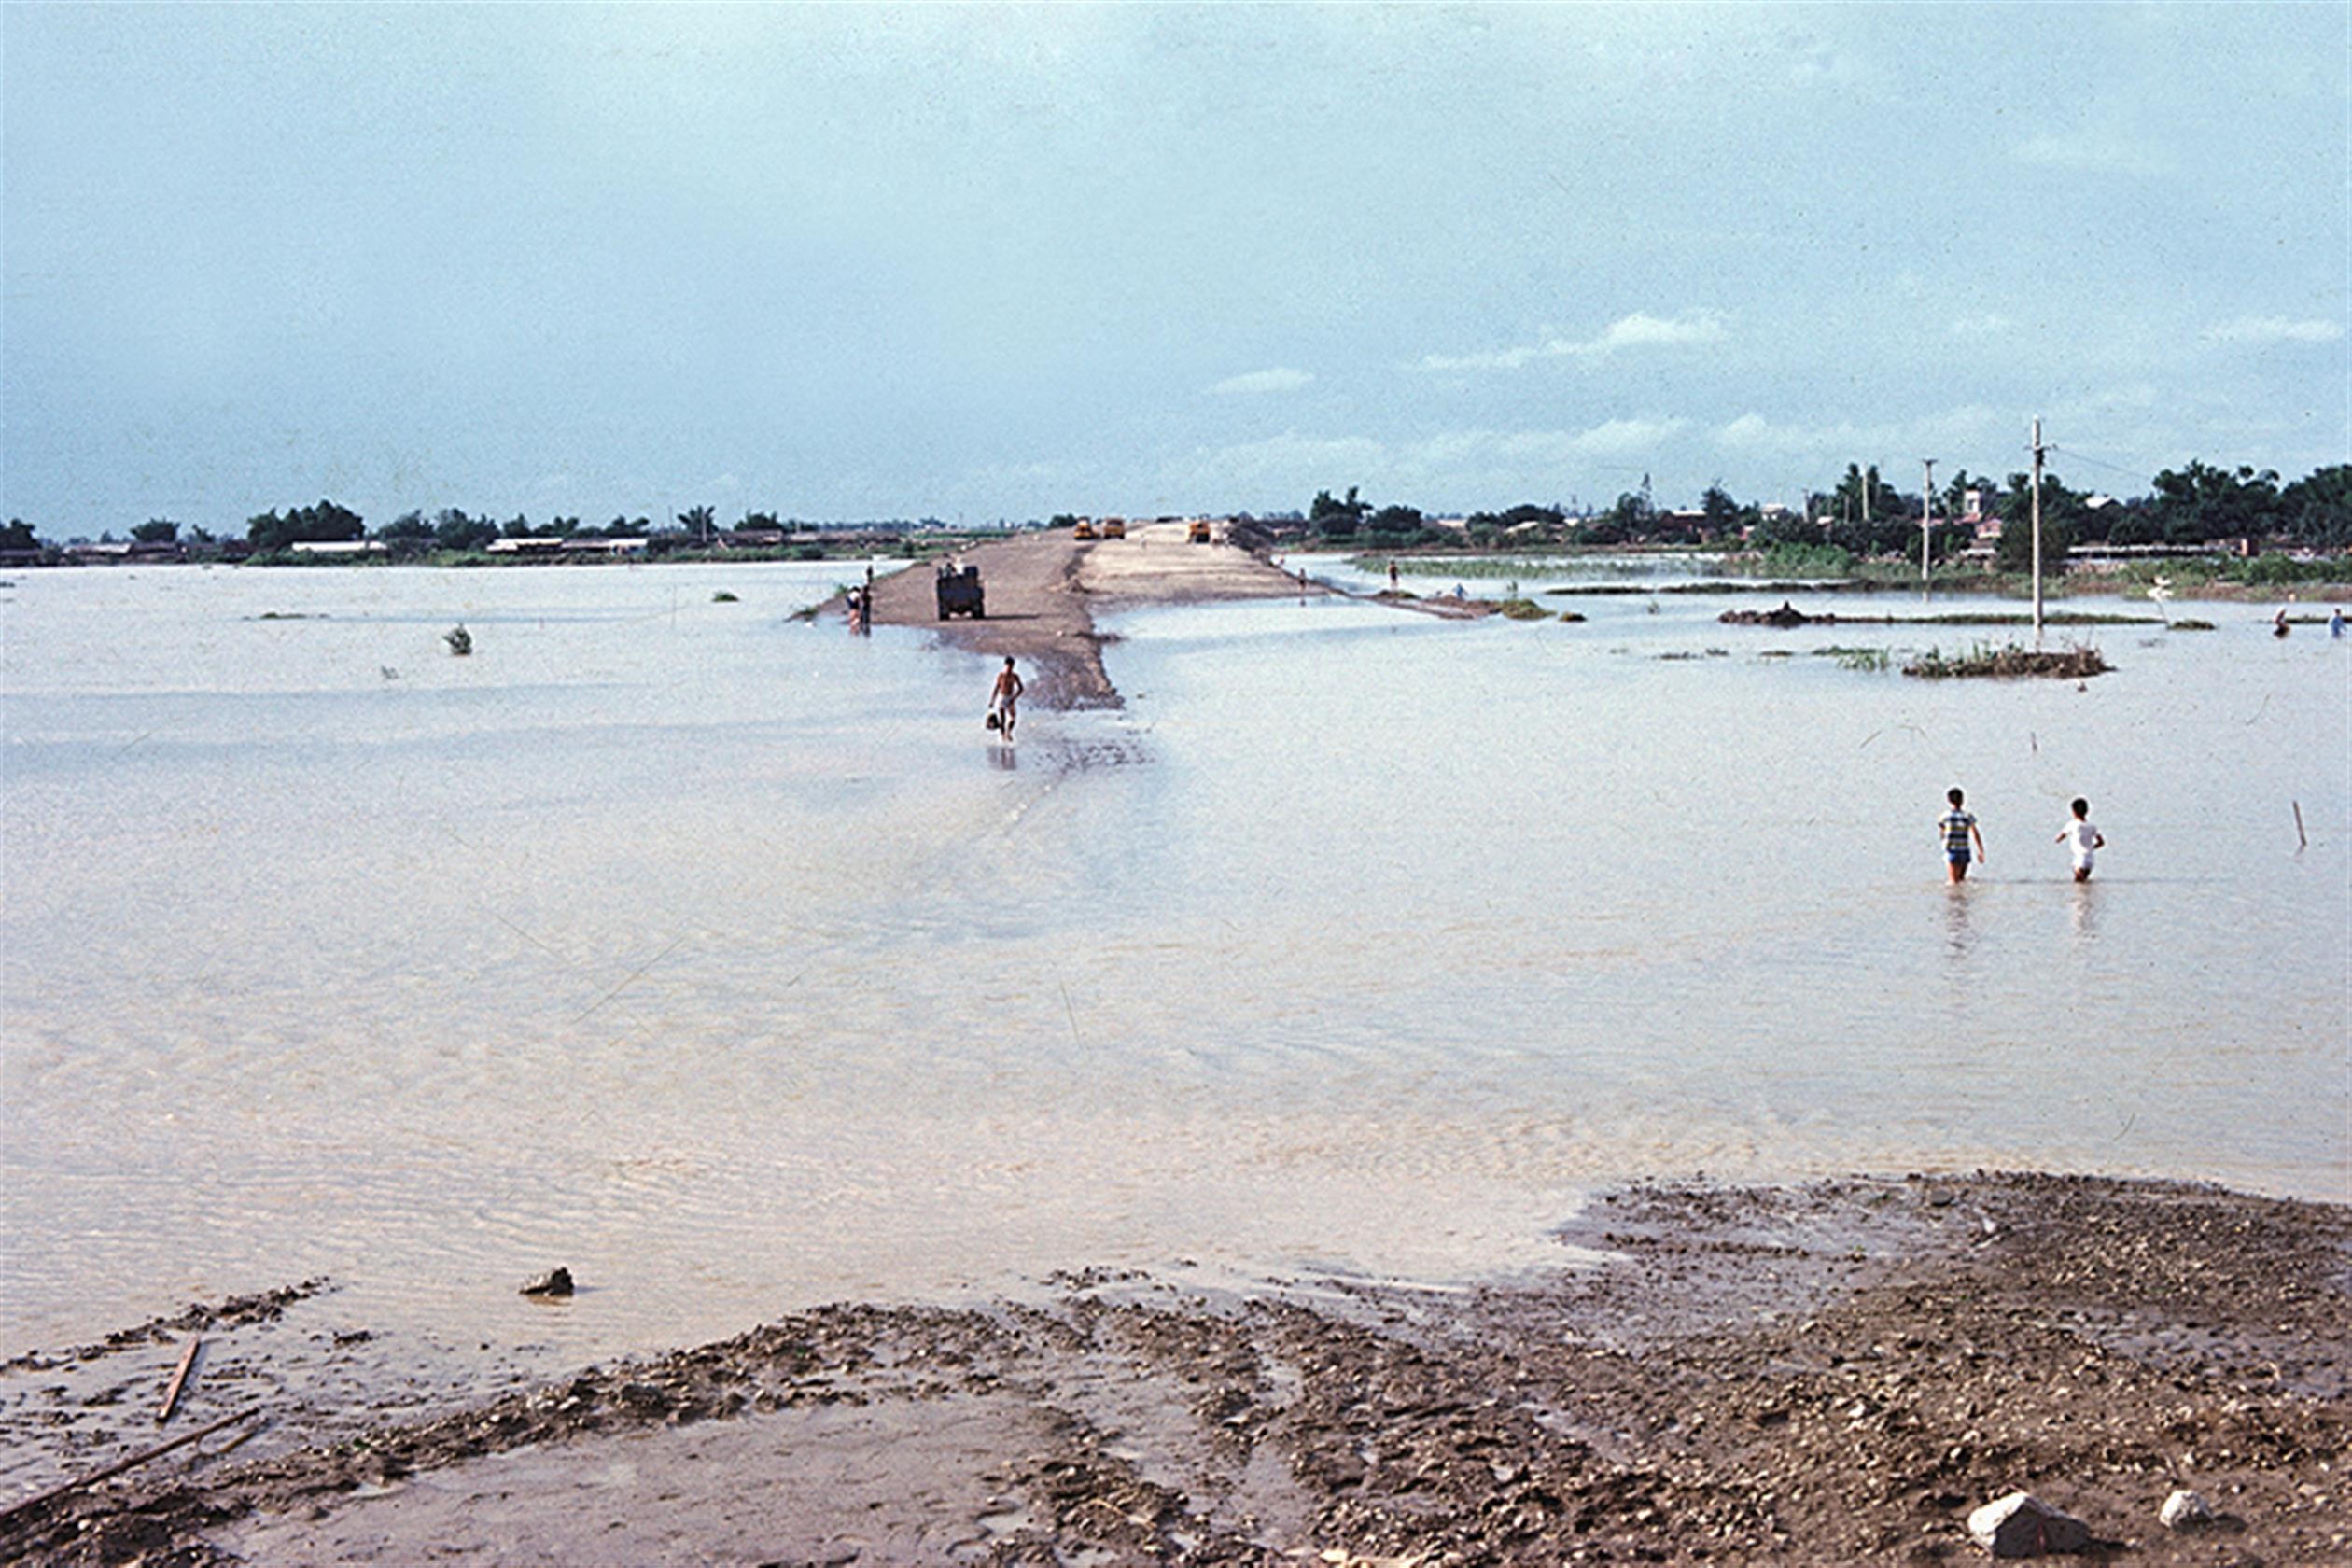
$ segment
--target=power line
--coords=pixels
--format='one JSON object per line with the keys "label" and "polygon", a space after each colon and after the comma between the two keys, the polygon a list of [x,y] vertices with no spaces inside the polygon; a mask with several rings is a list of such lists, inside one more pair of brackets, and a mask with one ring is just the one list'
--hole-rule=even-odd
{"label": "power line", "polygon": [[2099,468],[2153,483],[2153,479],[2141,470],[2112,463],[2079,451],[2051,443],[2045,450]]}

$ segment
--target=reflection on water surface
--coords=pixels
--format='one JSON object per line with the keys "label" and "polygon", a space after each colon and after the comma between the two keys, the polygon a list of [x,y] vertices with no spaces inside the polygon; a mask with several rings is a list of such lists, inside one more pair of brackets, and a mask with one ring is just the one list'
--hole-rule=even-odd
{"label": "reflection on water surface", "polygon": [[[1128,617],[1108,656],[1125,712],[1037,716],[1010,751],[978,731],[987,665],[889,630],[867,640],[791,620],[847,567],[481,571],[149,571],[26,573],[0,595],[6,632],[6,1292],[0,1340],[48,1344],[181,1302],[329,1272],[373,1322],[503,1323],[521,1279],[560,1261],[592,1287],[574,1310],[513,1327],[585,1353],[672,1343],[820,1299],[993,1290],[1087,1263],[1456,1276],[1552,1257],[1543,1233],[1592,1184],[1653,1171],[1752,1176],[2001,1164],[2207,1177],[2279,1192],[2346,1196],[2346,647],[2267,635],[2263,607],[2221,608],[2216,634],[2110,629],[2112,674],[2088,686],[1913,682],[1804,655],[1832,643],[1922,644],[1926,628],[1723,628],[1707,600],[1585,599],[1586,625],[1449,624],[1337,601],[1168,610]],[[1955,781],[1984,822],[1990,867],[1946,889],[1933,826]],[[2079,792],[2110,839],[2095,883],[2079,889],[2051,838]],[[462,619],[477,651],[452,660],[439,635]]]}

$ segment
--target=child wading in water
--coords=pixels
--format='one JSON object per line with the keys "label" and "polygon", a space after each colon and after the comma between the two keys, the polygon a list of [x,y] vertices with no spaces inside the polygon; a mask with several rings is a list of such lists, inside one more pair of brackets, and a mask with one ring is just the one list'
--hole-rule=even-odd
{"label": "child wading in water", "polygon": [[1975,861],[1981,862],[1987,859],[1976,819],[1964,809],[1964,791],[1956,787],[1947,791],[1950,809],[1939,821],[1947,860],[1949,883],[1957,884],[1966,879],[1971,861],[1970,845],[1973,839]]}
{"label": "child wading in water", "polygon": [[2105,847],[2104,837],[2089,820],[2087,799],[2078,798],[2071,803],[2072,819],[2056,837],[2057,842],[2071,842],[2070,847],[2073,859],[2073,875],[2076,882],[2088,882],[2093,873],[2095,850]]}

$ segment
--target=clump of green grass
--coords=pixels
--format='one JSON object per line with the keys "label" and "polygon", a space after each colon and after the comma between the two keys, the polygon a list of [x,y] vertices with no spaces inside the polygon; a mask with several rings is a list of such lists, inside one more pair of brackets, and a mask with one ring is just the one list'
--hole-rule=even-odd
{"label": "clump of green grass", "polygon": [[2193,631],[2212,631],[2216,629],[2215,623],[2205,620],[2195,618],[2183,618],[2168,622],[2169,628],[2174,630]]}
{"label": "clump of green grass", "polygon": [[1903,674],[1927,679],[2047,677],[2080,679],[2107,672],[2110,667],[2095,648],[2075,647],[2059,652],[2032,651],[2014,643],[1996,648],[1981,645],[1963,655],[1948,658],[1933,648],[1904,667]]}
{"label": "clump of green grass", "polygon": [[712,596],[712,603],[733,603],[739,602],[738,597],[735,594],[722,589],[715,592]]}
{"label": "clump of green grass", "polygon": [[1515,596],[1503,599],[1498,603],[1498,610],[1505,618],[1516,621],[1527,621],[1550,619],[1550,612],[1527,598]]}
{"label": "clump of green grass", "polygon": [[1587,616],[1580,612],[1573,610],[1563,610],[1558,615],[1557,619],[1563,623],[1583,623],[1587,621]]}
{"label": "clump of green grass", "polygon": [[1348,565],[1368,572],[1383,571],[1393,562],[1402,575],[1460,579],[1515,579],[1521,575],[1560,571],[1570,563],[1567,557],[1547,558],[1519,554],[1491,558],[1449,556],[1437,557],[1401,555],[1390,558],[1361,553],[1349,559]]}
{"label": "clump of green grass", "polygon": [[1817,656],[1833,658],[1843,668],[1859,671],[1883,672],[1891,666],[1891,655],[1886,649],[1879,647],[1850,647],[1831,646],[1815,651]]}

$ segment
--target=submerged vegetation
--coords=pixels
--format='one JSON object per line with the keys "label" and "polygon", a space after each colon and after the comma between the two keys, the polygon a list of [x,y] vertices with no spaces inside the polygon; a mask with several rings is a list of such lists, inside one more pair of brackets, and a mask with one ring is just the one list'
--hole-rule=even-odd
{"label": "submerged vegetation", "polygon": [[1892,659],[1888,649],[1874,647],[1842,647],[1831,646],[1815,651],[1817,656],[1833,658],[1842,668],[1883,673],[1891,666]]}
{"label": "submerged vegetation", "polygon": [[1501,600],[1497,607],[1498,612],[1507,619],[1518,621],[1547,620],[1551,618],[1551,612],[1526,597],[1513,596]]}
{"label": "submerged vegetation", "polygon": [[2107,672],[2110,667],[2096,648],[2077,646],[2061,651],[2032,651],[2013,643],[1995,648],[1981,645],[1962,655],[1947,658],[1932,648],[1902,669],[1905,675],[1931,679],[1983,677],[2001,678],[2041,676],[2082,679]]}

